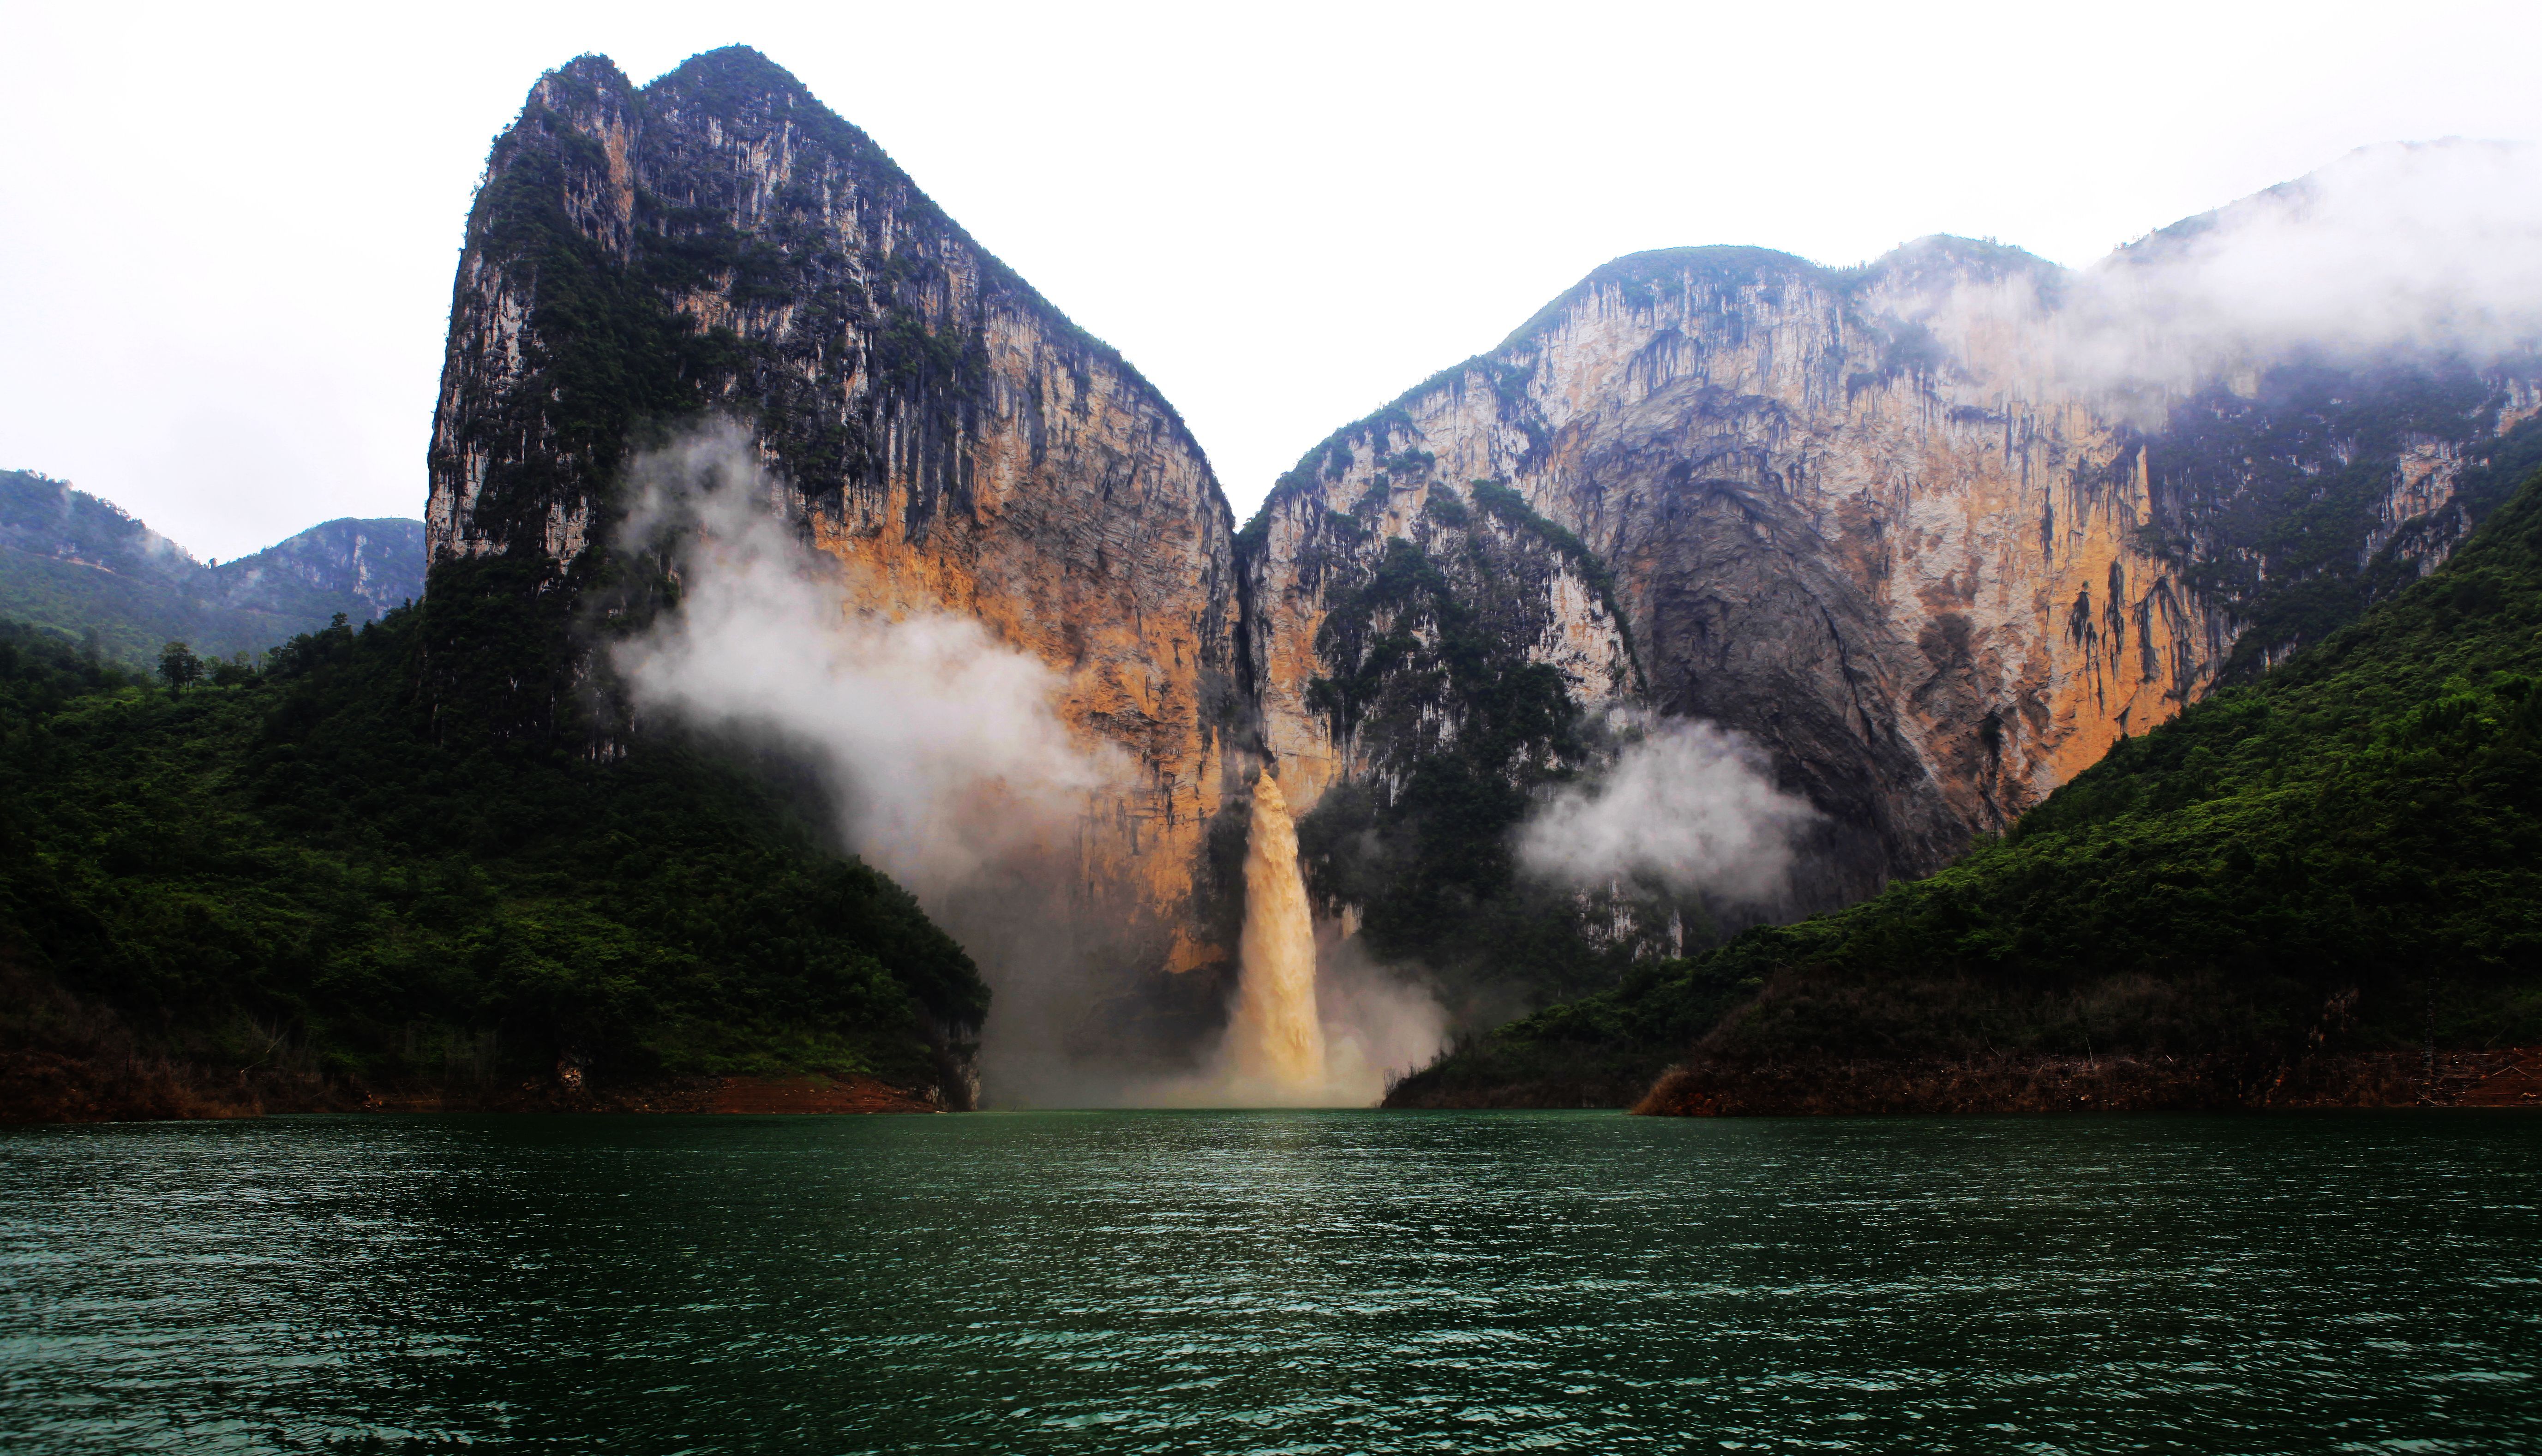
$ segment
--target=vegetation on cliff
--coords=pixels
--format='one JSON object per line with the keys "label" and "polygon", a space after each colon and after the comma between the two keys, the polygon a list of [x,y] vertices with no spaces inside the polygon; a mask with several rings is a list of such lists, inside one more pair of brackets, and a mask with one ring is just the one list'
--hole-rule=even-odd
{"label": "vegetation on cliff", "polygon": [[605,764],[530,748],[435,743],[415,692],[425,610],[408,608],[357,631],[342,623],[293,640],[253,680],[172,693],[13,624],[0,639],[0,974],[12,983],[0,1029],[0,1072],[113,1054],[165,1058],[238,1090],[325,1105],[357,1090],[443,1089],[465,1096],[587,1066],[594,1085],[667,1077],[802,1070],[870,1074],[911,1087],[938,1083],[988,996],[971,961],[884,875],[831,851],[788,810],[781,765],[737,766],[673,738],[645,735]]}
{"label": "vegetation on cliff", "polygon": [[0,471],[0,614],[131,668],[146,667],[167,639],[184,638],[208,657],[261,653],[299,633],[322,628],[337,612],[365,621],[422,591],[423,524],[413,520],[340,520],[325,523],[249,556],[206,566],[112,503],[32,471]]}
{"label": "vegetation on cliff", "polygon": [[[1612,934],[1614,908],[1521,875],[1514,838],[1542,787],[1568,779],[1594,756],[1596,735],[1561,669],[1530,656],[1544,634],[1550,577],[1570,570],[1612,603],[1603,569],[1576,538],[1534,515],[1515,493],[1487,480],[1470,486],[1478,510],[1436,488],[1410,537],[1381,537],[1359,516],[1334,515],[1323,522],[1314,563],[1329,606],[1315,645],[1326,674],[1308,684],[1307,702],[1324,716],[1335,741],[1352,745],[1358,772],[1330,788],[1300,825],[1301,856],[1316,898],[1328,908],[1356,907],[1367,947],[1387,961],[1430,968],[1456,1016],[1485,1019],[1610,985],[1648,947],[1632,936]],[[1427,461],[1404,461],[1404,471],[1428,471]],[[1667,924],[1667,907],[1646,918]]]}
{"label": "vegetation on cliff", "polygon": [[2542,1040],[2542,476],[2536,476],[2438,571],[2248,687],[2227,688],[2151,733],[2126,740],[1993,843],[1849,910],[1743,934],[1708,957],[1648,969],[1618,990],[1544,1011],[1460,1049],[1396,1089],[1397,1103],[1615,1100],[1671,1062],[1684,1060],[1658,1100],[1672,1108],[1915,1107],[1932,1068],[2073,1058],[2148,1066],[2139,1103],[2247,1103],[2321,1079],[2329,1062],[2410,1049],[2505,1047]]}
{"label": "vegetation on cliff", "polygon": [[[2143,545],[2177,562],[2183,583],[2212,600],[2232,603],[2246,622],[2221,675],[2245,683],[2295,648],[2318,642],[2421,577],[2427,557],[2441,554],[2454,536],[2489,518],[2542,462],[2542,417],[2528,419],[2501,435],[2496,429],[2505,397],[2492,381],[2459,360],[2404,361],[2367,369],[2307,358],[2261,372],[2247,398],[2214,383],[2174,409],[2167,429],[2143,442],[2155,515]],[[2448,497],[2431,510],[2395,524],[2384,513],[2409,452],[2436,442],[2460,449],[2465,460]]]}

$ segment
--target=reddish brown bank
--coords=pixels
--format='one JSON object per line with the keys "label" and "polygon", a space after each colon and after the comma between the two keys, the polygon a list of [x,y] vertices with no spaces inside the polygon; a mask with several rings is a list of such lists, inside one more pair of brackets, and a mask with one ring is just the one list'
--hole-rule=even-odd
{"label": "reddish brown bank", "polygon": [[444,1112],[813,1114],[895,1114],[944,1111],[930,1095],[854,1073],[778,1078],[701,1077],[570,1088],[552,1078],[475,1087],[372,1090],[298,1072],[217,1068],[161,1057],[113,1054],[92,1056],[20,1049],[0,1052],[0,1123],[22,1124],[239,1118],[304,1112]]}
{"label": "reddish brown bank", "polygon": [[1957,1062],[1862,1060],[1742,1065],[1702,1062],[1671,1068],[1631,1110],[1650,1116],[1708,1116],[2020,1113],[2440,1107],[2542,1108],[2542,1047],[2426,1054],[2392,1053],[2309,1060],[2294,1067],[2261,1067],[2228,1058],[2002,1058]]}

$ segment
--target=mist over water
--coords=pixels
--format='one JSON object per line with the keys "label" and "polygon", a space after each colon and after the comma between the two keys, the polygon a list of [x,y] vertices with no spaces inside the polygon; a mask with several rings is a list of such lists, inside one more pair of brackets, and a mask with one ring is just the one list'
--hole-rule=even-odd
{"label": "mist over water", "polygon": [[1265,772],[1252,787],[1245,872],[1246,911],[1239,946],[1236,990],[1225,1034],[1199,1073],[1147,1080],[1131,1085],[1122,1105],[1184,1108],[1343,1108],[1372,1106],[1383,1096],[1389,1079],[1435,1059],[1448,1043],[1447,1014],[1428,984],[1416,975],[1374,959],[1341,920],[1317,920],[1303,877],[1294,823],[1276,778]]}

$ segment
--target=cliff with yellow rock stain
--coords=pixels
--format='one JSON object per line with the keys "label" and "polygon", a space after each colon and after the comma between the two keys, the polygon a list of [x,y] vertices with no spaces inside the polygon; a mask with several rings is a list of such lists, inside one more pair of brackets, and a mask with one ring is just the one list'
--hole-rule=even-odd
{"label": "cliff with yellow rock stain", "polygon": [[[622,467],[648,443],[710,416],[746,425],[805,539],[849,567],[853,610],[893,617],[944,611],[975,619],[1060,675],[1060,714],[1081,735],[1127,751],[1136,778],[1087,814],[1077,871],[1085,896],[1137,920],[1124,956],[1181,969],[1221,956],[1204,923],[1206,827],[1237,780],[1228,751],[1244,729],[1233,520],[1205,458],[1174,409],[1115,352],[1080,329],[944,216],[880,150],[757,52],[737,47],[699,56],[640,89],[604,58],[585,56],[542,78],[492,152],[460,263],[430,460],[430,601],[438,617],[426,677],[448,731],[552,737],[605,754],[614,729],[587,645],[595,616],[626,612],[628,568],[603,549],[620,512]],[[554,629],[518,651],[503,634],[526,622]]]}
{"label": "cliff with yellow rock stain", "polygon": [[[1585,545],[1618,608],[1612,629],[1558,591],[1543,606],[1575,638],[1611,630],[1635,646],[1652,707],[1742,729],[1770,751],[1780,778],[1830,816],[1798,886],[1802,905],[1831,908],[1942,864],[1979,835],[1997,832],[2127,736],[2169,718],[2227,673],[2319,634],[2288,582],[2321,579],[2323,560],[2348,552],[2342,592],[2370,564],[2414,579],[2469,528],[2448,492],[2464,462],[2533,406],[2531,384],[2455,364],[2261,367],[2148,400],[2077,382],[2056,351],[2061,269],[2006,247],[1935,238],[1843,272],[1761,249],[1707,248],[1635,255],[1599,268],[1489,353],[1446,371],[1309,451],[1247,530],[1266,743],[1318,787],[1367,770],[1351,730],[1301,687],[1339,667],[1318,649],[1331,610],[1316,523],[1383,498],[1373,532],[1409,538],[1421,503],[1500,486]],[[1610,676],[1581,686],[1584,708],[1616,696]]]}

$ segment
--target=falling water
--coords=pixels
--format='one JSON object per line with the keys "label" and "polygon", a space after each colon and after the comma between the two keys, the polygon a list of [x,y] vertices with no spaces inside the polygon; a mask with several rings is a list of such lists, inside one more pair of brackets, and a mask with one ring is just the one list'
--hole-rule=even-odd
{"label": "falling water", "polygon": [[1325,1047],[1317,1010],[1315,945],[1309,909],[1300,871],[1296,831],[1277,781],[1266,771],[1254,784],[1245,877],[1247,902],[1240,943],[1240,982],[1229,1039],[1239,1076],[1279,1091],[1308,1092],[1320,1089],[1326,1080]]}

